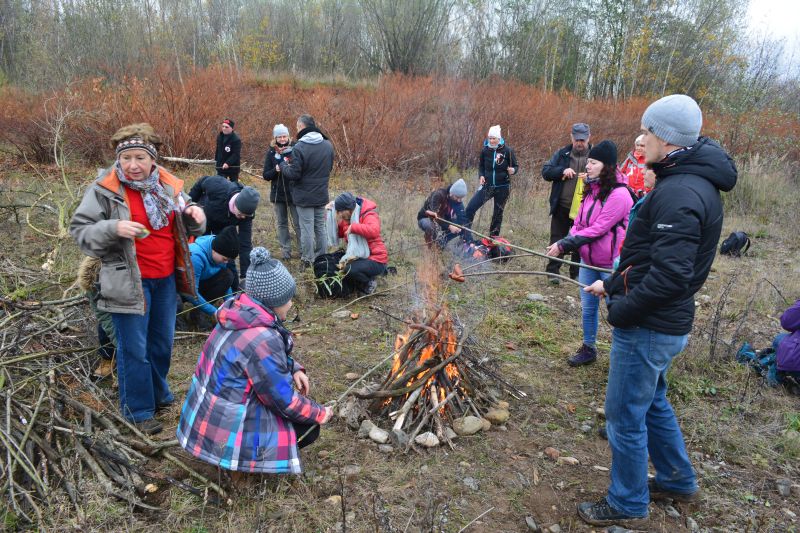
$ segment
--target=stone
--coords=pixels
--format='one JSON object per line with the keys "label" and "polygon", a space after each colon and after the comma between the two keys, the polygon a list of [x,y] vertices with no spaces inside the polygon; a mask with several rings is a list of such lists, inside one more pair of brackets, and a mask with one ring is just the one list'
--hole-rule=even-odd
{"label": "stone", "polygon": [[428,465],[424,465],[420,467],[420,474],[427,474],[430,470],[429,466]]}
{"label": "stone", "polygon": [[705,458],[704,453],[699,451],[695,451],[690,454],[693,460],[694,460],[698,462],[702,462]]}
{"label": "stone", "polygon": [[584,433],[589,433],[591,432],[593,428],[592,425],[588,424],[584,424],[580,426],[580,431]]}
{"label": "stone", "polygon": [[569,456],[564,456],[566,457],[559,457],[557,461],[558,464],[568,465],[572,466],[580,464],[580,462],[577,458]]}
{"label": "stone", "polygon": [[554,461],[558,460],[560,456],[560,452],[556,449],[552,447],[548,447],[544,450],[544,454],[549,458]]}
{"label": "stone", "polygon": [[330,454],[331,453],[327,450],[320,450],[317,455],[319,459],[326,459]]}
{"label": "stone", "polygon": [[504,409],[508,410],[510,406],[510,405],[508,402],[504,401],[499,401],[496,403],[496,407],[500,409]]}
{"label": "stone", "polygon": [[666,515],[674,519],[679,519],[680,517],[680,512],[672,506],[671,505],[667,505],[664,509]]}
{"label": "stone", "polygon": [[542,533],[542,530],[536,522],[534,518],[528,515],[525,519],[526,524],[528,528],[528,530],[534,533]]}
{"label": "stone", "polygon": [[598,465],[594,465],[592,468],[597,471],[602,472],[608,472],[609,470],[609,468],[602,466]]}
{"label": "stone", "polygon": [[485,417],[491,424],[500,425],[505,423],[509,419],[510,415],[509,411],[505,409],[495,408],[491,408],[486,412]]}
{"label": "stone", "polygon": [[606,416],[605,410],[603,407],[599,407],[595,409],[595,413],[602,418],[605,418]]}
{"label": "stone", "polygon": [[576,301],[577,300],[573,297],[568,295],[567,294],[566,299],[570,306],[574,306]]}
{"label": "stone", "polygon": [[358,476],[362,470],[362,467],[357,465],[348,465],[343,468],[343,473],[346,478],[353,478]]}
{"label": "stone", "polygon": [[561,532],[561,528],[559,524],[552,524],[549,528],[550,533],[559,533]]}
{"label": "stone", "polygon": [[388,444],[382,444],[378,445],[378,451],[382,453],[388,454],[393,452],[394,451],[394,447],[392,445]]}
{"label": "stone", "polygon": [[686,517],[686,527],[693,533],[694,533],[698,532],[700,528],[698,524],[694,519],[690,517]]}
{"label": "stone", "polygon": [[606,533],[634,533],[633,531],[623,527],[615,525],[614,525],[604,530],[605,532]]}
{"label": "stone", "polygon": [[485,418],[481,418],[480,420],[481,422],[483,431],[487,431],[491,430],[492,424],[489,420]]}
{"label": "stone", "polygon": [[369,438],[375,442],[379,444],[386,444],[389,440],[389,433],[386,431],[374,425],[370,430],[368,434]]}
{"label": "stone", "polygon": [[451,427],[447,426],[444,429],[444,436],[445,436],[447,440],[453,440],[457,438],[457,434],[455,432]]}
{"label": "stone", "polygon": [[327,503],[337,507],[341,505],[341,496],[339,495],[332,495],[325,500],[326,502]]}
{"label": "stone", "polygon": [[538,302],[543,302],[547,299],[542,295],[537,293],[528,293],[526,297],[529,301]]}
{"label": "stone", "polygon": [[471,477],[467,477],[462,480],[462,483],[470,489],[470,490],[477,491],[479,490],[479,484],[477,480]]}
{"label": "stone", "polygon": [[791,487],[791,493],[796,497],[800,498],[800,484],[793,484]]}
{"label": "stone", "polygon": [[792,483],[790,479],[782,478],[777,480],[776,481],[776,487],[780,495],[785,498],[791,496],[791,487]]}
{"label": "stone", "polygon": [[368,418],[362,421],[360,426],[358,430],[358,437],[365,438],[369,437],[370,432],[375,426]]}
{"label": "stone", "polygon": [[424,447],[429,448],[437,447],[440,443],[439,440],[435,434],[431,432],[426,432],[416,436],[414,440],[418,444]]}
{"label": "stone", "polygon": [[797,518],[797,514],[789,509],[787,508],[783,508],[782,510],[786,516],[792,520],[794,520]]}
{"label": "stone", "polygon": [[459,461],[459,466],[463,468],[471,468],[472,465],[469,462],[465,461],[461,461],[460,463]]}
{"label": "stone", "polygon": [[404,449],[408,446],[409,441],[409,437],[403,430],[397,429],[392,429],[390,435],[390,439],[393,444],[399,448]]}
{"label": "stone", "polygon": [[467,416],[465,417],[456,419],[453,423],[453,429],[457,435],[462,436],[474,435],[483,429],[483,425],[482,420],[474,416]]}
{"label": "stone", "polygon": [[353,372],[351,372],[346,374],[345,375],[345,379],[349,380],[347,381],[352,381],[356,380],[362,376],[358,374]]}
{"label": "stone", "polygon": [[345,309],[343,310],[336,311],[331,314],[332,317],[336,319],[342,319],[349,318],[350,316],[350,311],[349,311]]}

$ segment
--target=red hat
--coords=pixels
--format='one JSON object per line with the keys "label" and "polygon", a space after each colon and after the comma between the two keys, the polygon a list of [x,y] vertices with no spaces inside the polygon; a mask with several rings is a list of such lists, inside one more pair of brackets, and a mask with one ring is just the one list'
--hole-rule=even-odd
{"label": "red hat", "polygon": [[232,119],[227,118],[222,121],[223,124],[228,124],[233,130],[235,123]]}

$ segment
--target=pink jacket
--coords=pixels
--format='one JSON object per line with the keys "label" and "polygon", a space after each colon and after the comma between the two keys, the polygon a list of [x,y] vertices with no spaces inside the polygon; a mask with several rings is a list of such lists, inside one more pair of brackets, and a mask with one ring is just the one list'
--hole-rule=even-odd
{"label": "pink jacket", "polygon": [[621,185],[613,189],[603,203],[598,197],[599,187],[597,183],[590,184],[590,193],[582,200],[576,219],[568,237],[558,242],[563,251],[567,252],[578,249],[583,262],[592,266],[611,268],[619,250],[619,245],[624,238],[633,201],[630,194],[624,185],[628,180],[617,169],[617,182]]}

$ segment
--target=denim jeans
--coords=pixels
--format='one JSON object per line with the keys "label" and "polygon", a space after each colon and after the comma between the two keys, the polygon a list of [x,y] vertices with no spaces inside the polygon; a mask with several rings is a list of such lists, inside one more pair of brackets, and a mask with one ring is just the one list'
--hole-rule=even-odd
{"label": "denim jeans", "polygon": [[316,257],[323,254],[327,251],[326,220],[326,214],[324,206],[316,207],[306,207],[296,206],[297,213],[299,219],[301,251],[301,259],[308,262],[313,262]]}
{"label": "denim jeans", "polygon": [[666,375],[673,358],[681,352],[687,343],[688,335],[668,335],[644,328],[613,328],[605,409],[607,420],[606,428],[612,453],[611,478],[607,501],[613,508],[630,516],[641,517],[647,516],[649,503],[648,480],[648,453],[656,472],[656,483],[663,489],[680,493],[691,493],[697,490],[696,477],[686,451],[684,440],[672,408],[666,396],[667,386]]}
{"label": "denim jeans", "polygon": [[133,314],[112,313],[117,339],[117,366],[121,413],[129,420],[136,422],[154,418],[156,406],[171,403],[174,399],[166,380],[170,366],[175,327],[176,291],[175,274],[166,277],[155,279],[142,279],[142,285],[146,306],[145,315]]}
{"label": "denim jeans", "polygon": [[[594,347],[596,343],[600,298],[592,295],[580,288],[580,297],[582,309],[583,341],[585,345]],[[606,280],[611,274],[580,267],[578,278],[579,282],[588,286],[599,280]],[[582,261],[581,265],[586,265]]]}

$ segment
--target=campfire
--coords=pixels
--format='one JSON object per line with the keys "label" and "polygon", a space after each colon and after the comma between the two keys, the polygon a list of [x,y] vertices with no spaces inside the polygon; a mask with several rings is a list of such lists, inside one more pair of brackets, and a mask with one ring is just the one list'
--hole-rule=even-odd
{"label": "campfire", "polygon": [[[524,397],[525,393],[518,390],[500,377],[499,373],[490,367],[488,358],[481,357],[477,344],[444,306],[431,313],[427,320],[407,320],[407,330],[397,336],[391,369],[380,384],[375,384],[353,394],[358,398],[369,401],[367,411],[374,420],[390,420],[391,432],[387,435],[396,445],[408,449],[414,444],[431,447],[443,442],[450,444],[455,435],[467,435],[485,429],[492,424],[503,424],[508,417],[508,404],[499,397],[505,392],[514,399]],[[382,440],[380,430],[375,438],[373,433],[368,435],[378,442]],[[368,430],[373,423],[368,422]]]}

